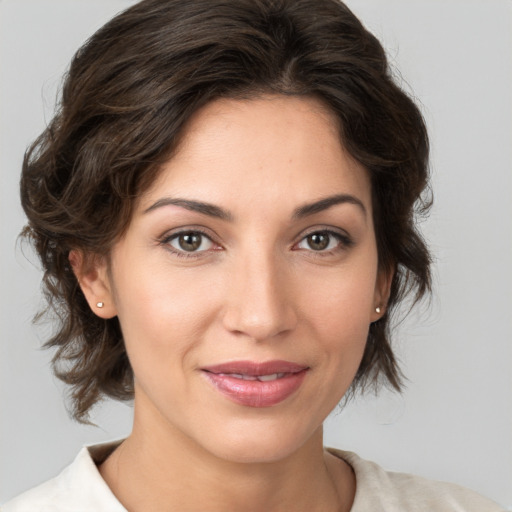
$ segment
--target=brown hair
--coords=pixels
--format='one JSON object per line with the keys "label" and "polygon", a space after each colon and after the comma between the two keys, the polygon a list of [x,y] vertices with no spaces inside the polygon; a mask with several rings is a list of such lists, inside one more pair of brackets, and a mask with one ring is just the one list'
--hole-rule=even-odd
{"label": "brown hair", "polygon": [[354,158],[367,168],[371,177],[375,226],[380,266],[387,270],[395,270],[385,316],[370,326],[365,353],[351,390],[377,383],[381,374],[393,388],[400,389],[401,375],[388,339],[390,312],[409,291],[417,301],[430,287],[429,254],[415,226],[417,214],[426,213],[429,204],[421,199],[428,181],[428,140],[424,122],[416,105],[393,81],[383,48],[343,3],[332,0],[144,0],[118,15],[91,37],[75,55],[64,82],[60,106],[51,123],[26,152],[21,181],[21,199],[29,222],[23,234],[31,239],[45,268],[43,282],[49,310],[58,314],[59,326],[45,346],[57,348],[53,361],[55,374],[70,386],[74,418],[85,422],[90,408],[104,395],[123,400],[133,397],[133,377],[117,318],[102,320],[90,310],[69,264],[69,251],[76,248],[86,254],[106,255],[129,224],[134,201],[154,180],[161,164],[171,156],[187,121],[201,106],[219,97],[238,98],[267,93],[314,96],[321,99],[339,119],[342,142]]}

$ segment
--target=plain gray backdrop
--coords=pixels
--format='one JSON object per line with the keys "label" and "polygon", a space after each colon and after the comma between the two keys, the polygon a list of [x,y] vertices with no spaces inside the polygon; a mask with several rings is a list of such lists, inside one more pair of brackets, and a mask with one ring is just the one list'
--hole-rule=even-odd
{"label": "plain gray backdrop", "polygon": [[[512,149],[512,1],[506,0],[349,0],[348,5],[382,41],[404,87],[420,99],[432,138],[432,166],[435,206],[423,229],[435,255],[435,290],[431,306],[410,315],[397,332],[396,348],[410,382],[402,397],[384,391],[379,398],[366,397],[331,415],[326,424],[326,444],[354,451],[391,469],[457,482],[477,490],[512,510],[512,321]],[[50,352],[39,349],[50,327],[32,327],[31,318],[41,303],[38,265],[29,262],[15,243],[24,221],[18,198],[18,180],[23,151],[50,119],[61,76],[77,47],[110,17],[134,2],[127,0],[0,0],[0,241],[0,503],[55,474],[71,461],[82,445],[125,436],[130,430],[131,408],[107,402],[92,415],[100,428],[82,426],[70,421],[63,403],[63,387],[52,377],[49,368]]]}

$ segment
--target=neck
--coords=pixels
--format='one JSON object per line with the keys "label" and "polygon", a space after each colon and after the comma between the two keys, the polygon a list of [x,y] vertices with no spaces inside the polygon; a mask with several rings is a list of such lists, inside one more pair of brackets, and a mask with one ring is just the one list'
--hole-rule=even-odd
{"label": "neck", "polygon": [[150,433],[136,411],[133,432],[121,445],[100,467],[100,472],[116,496],[127,509],[134,512],[146,510],[156,511],[173,509],[185,511],[206,510],[210,512],[238,510],[249,512],[293,510],[297,512],[303,511],[349,511],[355,491],[355,481],[351,470],[347,464],[324,451],[322,428],[318,429],[304,445],[286,457],[272,462],[235,462],[218,457],[205,450],[191,439],[168,425],[152,423]]}

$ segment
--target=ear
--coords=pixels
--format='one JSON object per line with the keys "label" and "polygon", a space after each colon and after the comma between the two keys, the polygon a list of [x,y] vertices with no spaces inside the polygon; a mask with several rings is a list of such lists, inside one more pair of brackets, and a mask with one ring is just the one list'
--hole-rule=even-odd
{"label": "ear", "polygon": [[385,315],[390,294],[391,285],[394,274],[394,268],[391,269],[379,269],[378,271],[374,295],[374,300],[372,310],[370,313],[370,322],[372,323],[377,321]]}
{"label": "ear", "polygon": [[69,261],[83,293],[92,311],[98,316],[105,319],[109,319],[117,316],[117,310],[114,301],[111,282],[108,271],[108,265],[105,257],[94,255],[85,256],[84,253],[78,250],[71,250],[69,256]]}

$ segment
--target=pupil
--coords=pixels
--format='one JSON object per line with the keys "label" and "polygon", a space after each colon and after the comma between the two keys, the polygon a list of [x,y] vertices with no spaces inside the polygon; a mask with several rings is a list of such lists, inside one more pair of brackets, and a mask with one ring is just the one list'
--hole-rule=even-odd
{"label": "pupil", "polygon": [[329,235],[322,233],[316,233],[308,236],[308,244],[310,248],[317,251],[325,249],[329,243]]}
{"label": "pupil", "polygon": [[201,235],[194,233],[188,233],[180,235],[179,240],[179,244],[182,249],[186,251],[195,251],[200,247],[201,243]]}

